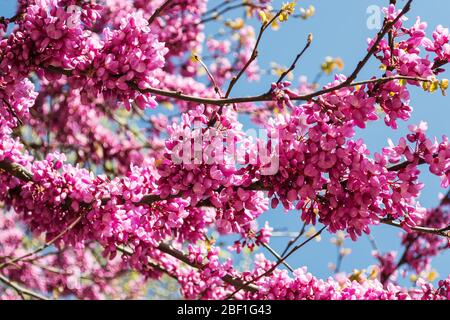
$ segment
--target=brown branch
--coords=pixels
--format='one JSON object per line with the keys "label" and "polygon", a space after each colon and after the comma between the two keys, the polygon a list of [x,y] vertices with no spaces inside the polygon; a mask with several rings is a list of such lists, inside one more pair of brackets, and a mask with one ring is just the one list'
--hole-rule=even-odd
{"label": "brown branch", "polygon": [[75,219],[72,223],[59,234],[51,240],[47,242],[43,245],[37,249],[31,252],[4,262],[0,265],[0,270],[7,266],[8,265],[13,264],[19,261],[27,258],[33,256],[49,247],[61,238],[68,232],[74,228],[81,220],[84,216],[82,213],[80,216]]}
{"label": "brown branch", "polygon": [[0,275],[0,282],[2,282],[6,285],[12,288],[20,295],[26,295],[35,298],[39,300],[49,300],[48,298],[37,293],[33,291],[23,287],[7,278],[1,274]]}
{"label": "brown branch", "polygon": [[[410,227],[411,230],[422,233],[432,234],[445,237],[450,239],[450,232],[445,230],[446,229],[433,228],[421,226]],[[403,229],[403,228],[400,222],[387,218],[382,218],[384,219],[380,219],[380,223],[381,223],[399,228]]]}
{"label": "brown branch", "polygon": [[[267,102],[273,100],[272,95],[268,93],[252,96],[232,98],[213,98],[201,97],[184,94],[180,91],[161,89],[150,87],[145,89],[141,89],[133,82],[126,83],[133,89],[143,94],[148,93],[169,98],[182,101],[221,106],[243,103],[256,102]],[[373,83],[382,83],[390,81],[400,80],[417,81],[430,82],[431,80],[425,78],[406,76],[392,76],[388,77],[382,77],[356,82],[351,82],[345,81],[338,85],[328,88],[319,90],[310,94],[300,95],[291,98],[292,101],[308,101],[314,98],[343,88],[344,87],[350,87]],[[63,74],[67,76],[72,76],[73,74],[71,70],[70,70],[52,66],[41,67],[51,72]]]}
{"label": "brown branch", "polygon": [[6,18],[2,16],[0,16],[0,23],[5,23],[6,20],[9,23],[14,23],[23,18],[24,14],[23,12],[22,12],[17,13],[17,14],[10,18]]}
{"label": "brown branch", "polygon": [[[64,276],[73,276],[74,274],[74,272],[68,271],[54,267],[41,264],[34,261],[26,261],[28,262],[34,266],[35,266],[41,269],[50,273],[57,274]],[[88,276],[90,275],[87,274],[83,274],[79,276],[79,278],[85,280],[94,281],[94,279]]]}
{"label": "brown branch", "polygon": [[203,61],[198,55],[194,55],[194,59],[201,64],[201,65],[207,74],[214,88],[214,90],[219,97],[222,98],[222,94],[220,89],[214,77],[210,71],[209,70],[207,66]]}
{"label": "brown branch", "polygon": [[220,8],[213,10],[209,10],[209,14],[207,11],[204,15],[212,14],[208,17],[205,17],[197,23],[200,24],[204,24],[211,21],[217,20],[224,14],[235,9],[243,8],[247,7],[264,9],[265,8],[264,6],[260,6],[251,2],[247,2],[243,2],[238,4],[231,5],[227,7],[222,9],[219,12],[219,9],[224,6],[222,5],[216,6]]}
{"label": "brown branch", "polygon": [[[258,288],[252,285],[256,281],[266,274],[263,275],[247,283],[245,283],[240,279],[227,275],[223,277],[223,281],[237,288],[235,292],[229,296],[229,298],[233,297],[237,292],[243,289],[252,292],[257,292]],[[173,248],[169,245],[162,243],[157,248],[161,251],[191,266],[200,269],[204,269],[203,265],[192,262],[190,260],[183,252]],[[32,181],[32,174],[19,165],[13,164],[6,161],[1,161],[2,168],[7,171],[11,169],[15,176],[26,181]],[[72,224],[53,240],[37,250],[24,256],[13,259],[0,265],[0,269],[6,265],[31,256],[44,249],[56,241],[77,224],[81,220],[82,216],[77,219]],[[269,270],[268,274],[281,264],[285,262],[285,260],[295,252],[321,233],[326,228],[324,227],[312,237],[295,247],[286,255],[277,261],[274,267]],[[449,237],[449,233],[444,230],[419,226],[411,228],[411,229],[417,232],[426,233]],[[145,202],[148,204],[162,200],[157,195],[148,195],[143,198],[141,202]],[[380,219],[380,222],[389,225],[396,227],[401,228],[400,222],[387,219]],[[261,190],[262,188],[259,182],[254,183],[255,189]],[[396,167],[401,168],[405,167],[408,163],[404,164],[402,163]]]}
{"label": "brown branch", "polygon": [[383,284],[385,284],[389,279],[400,267],[404,265],[407,261],[406,262],[407,255],[410,249],[414,242],[415,240],[416,242],[417,236],[416,238],[409,242],[405,248],[401,257],[398,261],[394,269],[386,274],[383,274],[383,272],[380,276],[380,282]]}
{"label": "brown branch", "polygon": [[245,7],[249,4],[244,3],[240,3],[240,4],[231,5],[219,11],[215,11],[211,13],[211,16],[203,18],[203,19],[198,22],[198,24],[205,24],[205,23],[219,19],[221,15],[226,13],[232,10],[237,9],[243,7]]}
{"label": "brown branch", "polygon": [[284,256],[288,251],[291,247],[291,246],[295,244],[298,240],[305,232],[306,227],[306,223],[303,223],[303,225],[299,233],[292,239],[288,242],[286,246],[281,255]]}
{"label": "brown branch", "polygon": [[23,181],[29,182],[32,181],[33,175],[32,173],[22,166],[18,164],[16,164],[6,160],[2,160],[1,162],[0,160],[0,170],[7,172],[11,175]]}
{"label": "brown branch", "polygon": [[[257,48],[261,40],[264,31],[279,15],[281,11],[268,23],[263,25],[251,56],[244,67],[231,81],[225,99],[216,99],[200,98],[192,96],[184,95],[180,92],[170,91],[151,88],[140,91],[187,101],[210,104],[223,105],[244,102],[271,101],[271,97],[267,94],[253,97],[235,98],[228,98],[234,86],[245,71],[257,57]],[[311,94],[293,98],[293,100],[309,100],[314,97],[338,90],[347,86],[353,86],[370,83],[376,83],[401,79],[416,81],[429,81],[425,79],[397,76],[374,79],[358,82],[353,82],[375,51],[379,43],[386,34],[398,20],[403,15],[410,10],[410,5],[413,0],[409,0],[399,15],[391,22],[387,23],[378,35],[374,44],[367,54],[358,64],[347,80],[336,86],[318,91]],[[240,290],[244,289],[255,293],[259,289],[251,284],[264,276],[272,272],[292,254],[321,233],[325,228],[324,226],[321,230],[300,245],[296,246],[283,258],[279,258],[277,263],[268,271],[250,283],[243,283],[241,279],[234,278],[229,275],[224,276],[223,280],[227,283],[240,288],[233,295]],[[32,174],[22,167],[4,160],[0,162],[0,169],[8,172],[15,177],[25,181],[32,181]],[[186,263],[191,266],[200,269],[204,269],[203,265],[192,263],[184,253],[166,244],[160,244],[157,249]],[[15,258],[19,260],[30,256],[44,249],[57,241],[60,237],[71,229],[81,220],[82,215],[61,234],[54,239],[37,250],[22,257]],[[436,234],[448,237],[450,236],[444,231],[425,227],[413,227],[414,231]],[[308,40],[307,44],[300,54],[296,58],[290,68],[280,77],[279,81],[282,81],[287,74],[294,69],[297,62],[309,46],[312,41]],[[149,18],[149,24],[153,22],[160,13],[170,4],[171,0],[168,0]],[[150,204],[163,199],[155,195],[148,195],[143,198],[141,204]],[[380,222],[397,227],[401,227],[400,223],[392,220],[382,219]],[[50,71],[61,72],[61,69],[49,66]],[[62,74],[72,75],[71,70],[62,70]],[[392,167],[392,170],[400,170],[403,164],[399,164],[396,168]],[[6,263],[12,263],[18,260],[12,260]],[[5,283],[5,279],[0,278],[1,281]],[[136,88],[136,84],[129,84]],[[4,266],[5,262],[0,267]]]}
{"label": "brown branch", "polygon": [[152,15],[148,20],[148,24],[151,25],[157,17],[161,15],[161,14],[170,4],[173,0],[166,0],[166,2],[156,9],[154,13]]}
{"label": "brown branch", "polygon": [[[204,269],[204,266],[195,262],[193,262],[182,252],[176,249],[165,243],[161,243],[158,247],[159,250],[185,263],[190,266],[200,270]],[[225,282],[235,287],[240,287],[248,291],[253,292],[257,292],[258,288],[250,284],[245,284],[242,279],[232,277],[231,275],[227,274],[221,279]]]}
{"label": "brown branch", "polygon": [[406,13],[410,11],[412,2],[414,0],[408,0],[408,1],[399,14],[390,22],[386,23],[380,32],[379,32],[373,45],[366,55],[357,65],[355,69],[352,73],[343,84],[350,83],[355,80],[358,74],[362,69],[377,49],[378,45],[385,36],[392,28]]}
{"label": "brown branch", "polygon": [[253,50],[249,59],[242,69],[238,72],[238,74],[231,79],[229,86],[226,92],[225,97],[228,98],[234,86],[247,69],[251,64],[257,57],[258,53],[258,47],[265,31],[281,14],[284,11],[281,9],[277,14],[273,16],[271,20],[267,22],[263,22],[263,23],[260,28],[255,45],[254,46]]}
{"label": "brown branch", "polygon": [[[162,96],[178,100],[197,103],[222,106],[232,104],[255,102],[266,102],[274,100],[271,95],[267,93],[254,96],[231,98],[224,98],[220,99],[199,97],[184,94],[180,91],[167,90],[154,88],[139,89],[137,85],[133,83],[129,83],[130,87],[139,91],[142,93],[150,93],[158,96]],[[342,83],[336,86],[314,92],[309,94],[292,97],[291,100],[296,101],[308,101],[316,97],[335,91],[344,87],[351,87],[366,84],[380,82],[386,82],[396,80],[425,81],[430,81],[430,80],[422,78],[406,76],[392,76],[390,77],[385,77],[372,79],[358,82],[354,82],[346,84]]]}
{"label": "brown branch", "polygon": [[[32,173],[25,168],[17,164],[14,164],[5,160],[0,162],[0,168],[14,176],[24,181],[28,182],[32,181]],[[157,195],[146,195],[136,204],[145,205],[150,205],[156,202],[182,197],[178,194],[171,195],[164,199]],[[439,229],[424,227],[415,227],[415,231],[420,232],[431,233],[447,237],[450,237],[446,232],[448,228]],[[264,186],[261,181],[256,181],[244,189],[248,190],[267,191],[267,187]],[[387,171],[399,171],[411,163],[406,161],[388,168]],[[397,227],[399,227],[401,223],[386,219],[380,219],[381,223]],[[211,206],[210,201],[206,199],[198,203],[198,206]],[[102,199],[102,204],[106,204],[110,200],[109,196]],[[421,158],[418,163],[420,165],[426,162]]]}
{"label": "brown branch", "polygon": [[19,124],[19,126],[23,126],[23,122],[18,116],[14,110],[9,102],[4,98],[2,100],[6,105],[11,114],[15,117]]}

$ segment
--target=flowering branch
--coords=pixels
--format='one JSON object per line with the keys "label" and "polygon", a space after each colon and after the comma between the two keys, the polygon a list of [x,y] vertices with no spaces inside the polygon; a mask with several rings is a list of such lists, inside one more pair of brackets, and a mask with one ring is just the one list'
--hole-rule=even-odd
{"label": "flowering branch", "polygon": [[[198,97],[184,94],[179,91],[175,91],[152,88],[147,88],[139,91],[142,93],[150,93],[161,96],[172,98],[183,101],[205,104],[221,106],[241,103],[260,102],[265,102],[272,101],[273,97],[268,93],[255,96],[219,99]],[[313,93],[291,97],[291,100],[296,101],[308,101],[316,97],[347,87],[352,87],[365,84],[380,82],[382,83],[391,81],[400,80],[420,81],[431,82],[431,80],[419,77],[403,76],[392,76],[388,77],[385,77],[349,83],[341,84],[325,89],[320,90]],[[133,88],[137,89],[136,85],[130,83],[129,85]]]}
{"label": "flowering branch", "polygon": [[26,295],[39,300],[49,300],[49,299],[33,291],[23,287],[10,280],[1,274],[0,275],[0,282],[2,282],[6,285],[12,288],[21,295]]}
{"label": "flowering branch", "polygon": [[84,216],[85,215],[81,215],[75,219],[72,223],[59,234],[55,237],[40,247],[33,251],[24,255],[16,257],[10,260],[8,260],[0,264],[0,270],[9,265],[33,256],[51,246],[64,236],[67,233],[75,227],[81,220]]}
{"label": "flowering branch", "polygon": [[19,179],[27,182],[32,181],[33,175],[32,173],[22,166],[18,164],[16,164],[6,160],[2,160],[1,162],[0,160],[0,169],[5,171],[9,173],[11,175]]}
{"label": "flowering branch", "polygon": [[[28,182],[32,181],[33,174],[25,168],[17,164],[12,163],[8,161],[0,161],[0,169],[1,169],[22,180]],[[157,195],[146,195],[136,204],[145,205],[150,205],[156,202],[171,199],[178,198],[180,195],[171,195],[164,199]],[[444,230],[418,226],[413,228],[412,229],[418,232],[431,233],[446,237],[450,237],[450,235]],[[266,190],[266,188],[258,181],[245,188],[248,190]],[[388,171],[397,171],[406,167],[410,162],[406,161],[388,168]],[[380,219],[380,223],[390,225],[396,227],[401,227],[401,223],[389,219]],[[200,206],[211,206],[208,199],[197,204]],[[102,199],[102,204],[105,204],[111,199],[107,197]],[[418,164],[426,163],[422,160]]]}
{"label": "flowering branch", "polygon": [[[174,257],[190,266],[200,270],[204,268],[204,266],[198,263],[191,261],[188,256],[187,256],[182,252],[176,249],[165,243],[158,244],[158,249],[163,252],[173,257]],[[254,286],[250,283],[246,283],[239,279],[235,278],[228,274],[223,277],[223,281],[235,287],[240,287],[245,290],[251,292],[258,292],[258,288]]]}
{"label": "flowering branch", "polygon": [[324,231],[326,227],[324,226],[317,232],[306,240],[300,244],[291,249],[291,251],[281,258],[268,270],[262,274],[251,280],[245,283],[245,287],[244,285],[238,286],[234,292],[229,295],[226,299],[228,300],[232,299],[235,295],[237,293],[241,290],[254,283],[262,278],[267,276],[269,275],[275,270],[289,257],[294,253],[300,249],[305,245],[318,236]]}
{"label": "flowering branch", "polygon": [[[282,255],[281,257],[272,247],[265,243],[262,243],[262,246],[266,249],[279,261],[283,260],[282,259]],[[294,270],[286,261],[282,261],[282,263],[289,271],[294,272]]]}
{"label": "flowering branch", "polygon": [[[15,263],[21,260],[32,256],[50,246],[58,240],[69,231],[80,221],[83,216],[81,215],[59,235],[43,246],[31,253],[15,258],[4,263],[0,264],[0,269],[9,264]],[[158,245],[157,249],[197,269],[202,269],[203,266],[193,262],[179,250],[173,248],[167,244],[162,243]],[[8,172],[12,167],[14,171],[10,174],[15,173],[15,177],[25,181],[32,181],[32,174],[19,165],[11,164],[6,161],[2,161],[0,164],[3,164],[2,169]],[[250,285],[244,284],[239,280],[229,275],[224,275],[223,281],[234,286],[240,286],[246,290],[253,292],[257,292],[257,288]],[[161,200],[163,200],[154,196],[147,196],[143,202],[143,203],[148,204]],[[107,200],[103,198],[102,202],[107,202]]]}
{"label": "flowering branch", "polygon": [[204,14],[204,15],[208,15],[212,13],[213,12],[217,12],[217,11],[225,6],[237,1],[238,0],[224,0],[219,4],[212,8],[207,10]]}

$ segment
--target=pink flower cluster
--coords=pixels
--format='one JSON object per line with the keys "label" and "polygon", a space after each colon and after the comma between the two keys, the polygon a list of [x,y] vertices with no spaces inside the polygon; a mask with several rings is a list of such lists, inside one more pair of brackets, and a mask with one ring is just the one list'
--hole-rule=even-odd
{"label": "pink flower cluster", "polygon": [[3,132],[7,128],[12,129],[22,122],[26,122],[29,118],[29,110],[33,105],[38,94],[34,90],[34,84],[28,79],[22,79],[11,83],[5,84],[5,87],[0,87],[0,124]]}
{"label": "pink flower cluster", "polygon": [[[220,233],[244,232],[249,229],[249,224],[267,209],[267,204],[261,192],[239,188],[240,185],[249,185],[252,177],[243,175],[232,165],[226,163],[226,156],[223,149],[230,146],[223,143],[223,137],[213,128],[204,127],[209,122],[203,113],[204,108],[197,108],[184,115],[180,124],[173,124],[168,129],[171,138],[166,142],[166,151],[165,158],[158,167],[160,178],[157,182],[160,196],[164,199],[173,196],[188,198],[193,206],[206,200],[217,209],[216,218],[216,225]],[[231,119],[223,116],[221,124],[225,126],[230,126],[229,131],[233,131]]]}
{"label": "pink flower cluster", "polygon": [[[244,280],[249,282],[254,279],[261,278],[253,282],[260,288],[257,293],[241,291],[234,294],[234,298],[241,299],[296,300],[408,300],[412,299],[435,300],[449,299],[449,280],[441,280],[438,289],[422,279],[418,279],[419,288],[408,290],[390,283],[386,286],[377,280],[371,280],[362,276],[356,280],[351,280],[347,277],[339,278],[319,279],[307,271],[306,267],[294,270],[292,278],[286,270],[275,270],[269,275],[261,277],[272,269],[273,264],[262,255],[257,255],[255,261],[255,267],[252,271],[242,274]],[[222,270],[227,270],[229,274],[237,274],[229,266],[228,262],[217,265],[217,251],[201,254],[201,249],[197,247],[190,247],[190,256],[192,261],[198,263],[205,262],[202,257],[208,256],[205,267],[200,271],[182,271],[178,277],[182,279],[183,287],[183,294],[191,299],[225,299],[235,290],[227,286],[219,286],[224,283],[216,276],[223,276]],[[211,286],[217,286],[217,290],[211,291]]]}
{"label": "pink flower cluster", "polygon": [[96,77],[88,79],[81,94],[86,93],[87,97],[93,98],[102,92],[106,101],[118,101],[124,104],[127,110],[131,110],[131,102],[135,101],[141,109],[156,107],[157,103],[150,94],[141,94],[129,86],[132,84],[141,90],[154,86],[158,83],[152,72],[163,67],[165,62],[164,55],[168,52],[164,46],[150,30],[148,23],[143,17],[136,14],[128,16],[122,20],[119,29],[112,31],[105,29],[103,34],[104,38],[91,66]]}
{"label": "pink flower cluster", "polygon": [[292,91],[287,88],[292,84],[290,82],[286,81],[284,82],[276,83],[272,83],[271,88],[271,92],[272,98],[275,102],[276,101],[277,106],[281,111],[286,106],[290,108],[293,108],[294,106],[290,99],[296,96],[296,94]]}
{"label": "pink flower cluster", "polygon": [[[24,18],[18,21],[18,25],[9,36],[0,42],[2,60],[0,66],[2,73],[0,82],[10,82],[27,76],[31,72],[41,68],[45,70],[46,76],[50,79],[61,76],[49,71],[54,67],[72,70],[77,69],[85,70],[90,61],[90,56],[87,50],[89,39],[89,31],[84,30],[84,25],[73,20],[72,12],[68,12],[55,0],[51,0],[47,2],[48,7],[44,8],[34,2],[24,5],[23,12]],[[90,14],[91,18],[95,18],[95,14]]]}
{"label": "pink flower cluster", "polygon": [[[354,240],[362,232],[369,232],[368,226],[377,223],[381,217],[403,218],[404,228],[415,226],[424,214],[424,210],[414,202],[423,186],[418,181],[418,164],[427,163],[432,173],[441,177],[443,188],[448,184],[449,167],[448,140],[444,137],[442,143],[432,142],[425,135],[426,125],[412,126],[408,139],[411,144],[415,143],[415,150],[409,147],[406,139],[401,139],[398,146],[384,149],[382,154],[375,154],[375,160],[369,158],[369,152],[361,140],[348,140],[354,136],[354,125],[364,127],[367,121],[375,119],[375,99],[369,96],[362,87],[355,91],[348,89],[343,89],[336,93],[324,95],[315,101],[294,109],[290,116],[280,117],[271,130],[280,132],[280,149],[279,153],[280,169],[278,174],[261,178],[263,185],[269,189],[269,196],[276,195],[272,200],[272,207],[276,207],[280,199],[286,209],[296,208],[302,210],[302,219],[309,223],[318,220],[328,226],[331,232],[347,229]],[[399,163],[403,156],[405,165],[393,171],[388,164]],[[341,177],[341,179],[333,179],[329,177]]]}
{"label": "pink flower cluster", "polygon": [[[164,42],[169,51],[167,57],[169,61],[167,67],[170,72],[174,72],[175,65],[170,58],[176,59],[181,57],[186,53],[195,52],[199,52],[205,37],[203,33],[204,25],[200,23],[203,14],[206,10],[206,0],[174,0],[156,20],[153,25],[155,28],[155,34],[158,34],[160,41]],[[149,18],[165,1],[161,0],[153,1],[138,0],[134,1],[134,8],[143,10],[145,18]],[[181,71],[184,76],[193,76],[190,61],[188,60],[181,65]]]}
{"label": "pink flower cluster", "polygon": [[435,64],[437,66],[442,65],[450,61],[450,45],[449,41],[450,39],[449,32],[448,28],[444,28],[441,24],[435,28],[437,29],[432,33],[433,40],[427,38],[423,40],[423,44],[426,50],[432,52],[436,53]]}
{"label": "pink flower cluster", "polygon": [[[308,114],[308,122],[313,122],[327,120],[336,123],[346,124],[349,123],[360,128],[365,128],[367,123],[378,119],[375,108],[376,98],[371,94],[370,89],[364,85],[357,88],[349,87],[340,89],[336,92],[328,94],[318,97],[317,101],[306,110]],[[334,81],[325,87],[326,88],[337,86],[346,80],[346,76],[340,75],[335,77]]]}

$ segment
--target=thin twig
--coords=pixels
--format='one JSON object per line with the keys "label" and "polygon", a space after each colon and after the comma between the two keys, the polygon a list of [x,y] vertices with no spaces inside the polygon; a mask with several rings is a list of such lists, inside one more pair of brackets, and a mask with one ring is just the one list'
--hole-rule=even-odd
{"label": "thin twig", "polygon": [[[260,279],[271,274],[279,265],[283,263],[286,259],[305,245],[318,236],[325,230],[326,226],[324,226],[317,232],[306,240],[300,244],[296,246],[285,256],[280,259],[268,270],[259,276],[249,281],[244,284],[246,286],[251,285]],[[244,288],[243,286],[239,286],[234,292],[227,296],[226,300],[229,300],[234,297],[234,295]]]}
{"label": "thin twig", "polygon": [[[440,236],[445,237],[450,239],[450,232],[446,230],[435,228],[426,227],[420,226],[416,226],[414,227],[410,227],[410,229],[417,232],[431,234]],[[395,221],[391,219],[385,218],[384,219],[380,219],[380,222],[388,225],[403,229],[401,222]]]}
{"label": "thin twig", "polygon": [[[144,94],[149,93],[156,95],[173,98],[179,100],[198,103],[222,106],[232,104],[252,102],[272,101],[272,94],[266,93],[255,96],[233,98],[229,98],[232,89],[236,83],[257,55],[257,49],[263,33],[270,24],[279,16],[282,11],[279,11],[269,22],[262,25],[252,55],[245,65],[234,78],[230,82],[225,98],[217,99],[193,96],[184,94],[180,91],[176,91],[153,88],[140,89],[137,84],[131,82],[127,82],[130,87]],[[386,23],[382,30],[378,33],[375,41],[371,48],[366,55],[357,65],[354,70],[348,78],[338,85],[322,89],[309,94],[292,97],[291,100],[296,101],[308,101],[314,98],[343,88],[365,84],[398,80],[421,81],[430,81],[430,80],[416,77],[400,76],[385,77],[357,82],[353,82],[362,69],[376,50],[378,45],[395,23],[406,13],[410,10],[412,0],[409,0],[402,10],[395,19],[390,22]],[[44,67],[51,72],[61,73],[71,77],[73,71],[52,66]]]}
{"label": "thin twig", "polygon": [[304,233],[306,229],[306,223],[303,223],[303,225],[300,231],[295,238],[291,239],[287,244],[287,245],[283,251],[284,252],[280,255],[283,256],[288,252],[288,251],[291,247],[291,246],[295,244],[298,240]]}
{"label": "thin twig", "polygon": [[4,268],[6,266],[17,262],[23,259],[25,259],[38,253],[44,250],[49,247],[61,238],[68,232],[74,228],[80,221],[84,216],[82,213],[81,215],[76,218],[70,225],[54,238],[37,249],[31,252],[4,262],[4,263],[0,264],[0,270]]}
{"label": "thin twig", "polygon": [[12,288],[22,296],[22,295],[26,295],[35,298],[39,300],[49,300],[48,298],[33,291],[23,287],[12,281],[1,274],[0,275],[0,282],[2,282],[6,285]]}
{"label": "thin twig", "polygon": [[211,83],[213,84],[214,90],[218,95],[221,99],[223,97],[222,94],[222,93],[214,77],[206,65],[198,55],[194,55],[194,59],[201,64],[201,65],[207,74],[210,79]]}
{"label": "thin twig", "polygon": [[238,0],[225,0],[221,3],[212,8],[207,10],[203,15],[209,15],[210,13],[218,11],[218,10],[227,5],[237,1]]}
{"label": "thin twig", "polygon": [[[266,93],[254,96],[231,98],[213,98],[201,97],[184,94],[180,91],[178,91],[149,87],[145,89],[141,89],[133,82],[128,82],[129,87],[143,94],[150,93],[159,96],[171,98],[182,101],[221,106],[233,104],[256,102],[265,102],[274,100],[271,94]],[[421,82],[431,82],[432,80],[424,78],[398,75],[399,76],[382,77],[356,82],[351,82],[345,81],[335,86],[319,90],[308,94],[291,97],[291,101],[309,101],[314,98],[346,87],[352,87],[367,84],[381,82],[381,83],[398,80],[404,80]],[[47,66],[46,69],[51,72],[63,74],[67,76],[72,76],[72,71],[70,70],[52,66]]]}
{"label": "thin twig", "polygon": [[367,237],[368,238],[373,250],[378,251],[379,251],[378,246],[374,237],[370,234],[368,234]]}
{"label": "thin twig", "polygon": [[[259,8],[264,10],[265,6],[261,6],[253,3],[251,2],[247,2],[243,2],[238,4],[231,5],[228,7],[222,9],[220,8],[210,13],[210,16],[203,18],[200,22],[199,20],[198,24],[204,24],[208,22],[220,19],[221,16],[226,13],[235,9],[238,9],[242,7]],[[209,14],[204,14],[207,15]]]}
{"label": "thin twig", "polygon": [[148,20],[148,24],[151,25],[157,17],[161,15],[161,14],[166,8],[173,0],[166,0],[166,2],[155,10],[155,11],[152,15]]}
{"label": "thin twig", "polygon": [[[161,243],[157,248],[161,251],[183,262],[192,267],[199,269],[204,269],[204,266],[195,262],[193,262],[182,252],[176,249],[165,243]],[[228,274],[221,278],[225,282],[235,287],[239,286],[243,288],[247,291],[253,292],[257,292],[258,288],[250,284],[245,284],[244,281],[238,278],[235,278]]]}
{"label": "thin twig", "polygon": [[233,88],[240,78],[251,64],[257,57],[258,53],[258,47],[262,38],[263,35],[266,30],[281,14],[283,10],[280,10],[277,14],[273,16],[271,20],[267,22],[263,22],[263,23],[260,28],[253,50],[249,59],[242,69],[238,72],[238,74],[231,79],[229,86],[226,92],[225,97],[228,98]]}
{"label": "thin twig", "polygon": [[[267,244],[266,243],[262,243],[262,246],[268,250],[277,260],[281,260],[282,258],[276,251]],[[285,261],[282,262],[282,263],[289,271],[293,272],[295,270]]]}
{"label": "thin twig", "polygon": [[[154,269],[159,271],[167,275],[176,280],[178,280],[177,276],[174,274],[170,272],[158,264],[150,261],[147,261],[148,265]],[[117,250],[122,253],[129,256],[133,254],[133,252],[128,248],[120,246],[116,246]]]}
{"label": "thin twig", "polygon": [[[260,95],[243,97],[231,98],[228,97],[220,99],[199,97],[190,95],[183,94],[181,91],[176,91],[153,88],[139,89],[137,85],[129,83],[131,87],[143,93],[150,93],[156,95],[172,98],[183,101],[222,106],[224,105],[254,102],[263,102],[272,101],[273,97],[269,94],[265,93]],[[308,101],[314,98],[346,87],[350,87],[379,82],[385,82],[397,80],[402,80],[417,81],[430,82],[431,80],[423,78],[407,76],[392,76],[390,77],[384,77],[371,79],[358,82],[346,83],[342,83],[338,85],[324,89],[319,90],[315,92],[303,95],[299,95],[291,98],[292,101]]]}
{"label": "thin twig", "polygon": [[296,64],[298,61],[310,46],[312,42],[313,38],[312,34],[310,33],[307,38],[306,44],[302,50],[296,57],[291,65],[287,70],[282,73],[277,82],[278,83],[279,83],[292,71],[296,68]]}

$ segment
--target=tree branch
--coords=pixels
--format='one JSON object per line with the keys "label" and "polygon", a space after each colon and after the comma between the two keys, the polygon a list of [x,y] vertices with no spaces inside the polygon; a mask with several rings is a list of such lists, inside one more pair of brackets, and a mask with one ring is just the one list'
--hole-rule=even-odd
{"label": "tree branch", "polygon": [[[432,234],[445,237],[450,239],[450,231],[446,231],[445,229],[433,228],[421,226],[417,226],[415,227],[411,227],[410,229],[417,232],[423,233]],[[381,223],[399,228],[403,229],[403,228],[400,222],[387,218],[382,218],[384,219],[380,219],[380,223]]]}
{"label": "tree branch", "polygon": [[[204,266],[200,264],[191,261],[188,256],[187,256],[182,252],[176,249],[165,243],[161,243],[157,248],[161,251],[185,263],[190,266],[200,270],[204,269]],[[235,287],[240,287],[245,290],[251,292],[258,292],[258,288],[250,284],[246,284],[242,279],[232,277],[231,275],[227,274],[221,279],[225,282]]]}
{"label": "tree branch", "polygon": [[[255,282],[264,277],[269,275],[279,266],[289,257],[305,245],[318,236],[325,230],[326,226],[324,226],[317,232],[306,240],[300,244],[296,246],[286,255],[277,261],[278,262],[268,270],[259,276],[249,281],[244,284],[246,286],[251,285]],[[228,300],[232,298],[233,298],[236,293],[245,288],[244,286],[240,286],[232,293],[225,299]]]}
{"label": "tree branch", "polygon": [[[32,181],[32,173],[25,168],[17,164],[14,164],[5,160],[0,162],[0,168],[14,176],[26,182]],[[172,199],[181,197],[177,194],[175,195],[171,195],[164,199],[157,195],[146,195],[136,204],[145,205],[150,205],[156,202]],[[411,229],[418,232],[431,233],[449,238],[450,236],[445,229],[438,229],[419,226]],[[261,181],[256,181],[244,189],[249,190],[253,190],[266,191],[266,187],[262,185]],[[387,171],[397,171],[402,169],[409,165],[409,160],[388,168]],[[381,223],[397,227],[401,227],[401,223],[392,220],[379,218]],[[206,199],[198,204],[198,206],[209,206],[211,205],[208,199]],[[111,198],[106,197],[102,199],[102,204],[106,204]],[[420,165],[426,162],[421,158],[418,163]],[[89,206],[91,204],[85,204]]]}
{"label": "tree branch", "polygon": [[166,0],[161,6],[157,8],[150,18],[148,20],[148,24],[151,25],[157,17],[161,15],[161,14],[170,4],[173,0]]}
{"label": "tree branch", "polygon": [[279,17],[283,11],[281,8],[274,16],[273,16],[271,20],[267,22],[263,22],[263,23],[260,28],[255,45],[254,46],[253,50],[249,59],[242,69],[240,70],[236,76],[231,79],[228,89],[227,89],[225,97],[228,98],[234,86],[247,69],[251,64],[257,57],[258,53],[258,47],[262,38],[263,35],[267,28]]}
{"label": "tree branch", "polygon": [[[231,81],[225,97],[220,99],[193,96],[184,94],[180,91],[168,90],[153,88],[140,89],[136,83],[132,82],[128,82],[129,87],[144,94],[149,93],[159,96],[162,96],[178,100],[197,103],[222,106],[232,104],[254,102],[272,101],[272,97],[270,93],[265,93],[260,95],[254,96],[233,98],[229,98],[232,89],[236,83],[255,58],[256,60],[258,46],[261,40],[263,33],[270,24],[282,13],[281,9],[269,22],[262,25],[255,45],[251,56],[244,67]],[[392,21],[385,24],[382,30],[380,30],[374,43],[363,59],[359,62],[354,70],[348,78],[343,82],[335,86],[319,90],[312,93],[291,98],[291,100],[298,101],[308,101],[315,97],[323,95],[346,87],[372,83],[396,80],[425,81],[431,81],[426,79],[404,76],[398,76],[386,77],[358,82],[353,82],[359,73],[374,53],[379,43],[399,19],[410,10],[412,0],[409,0],[397,17]],[[72,70],[64,69],[58,67],[41,65],[40,67],[46,69],[51,72],[61,73],[67,76],[72,76]]]}
{"label": "tree branch", "polygon": [[81,215],[74,220],[70,225],[59,234],[51,240],[50,241],[45,243],[44,245],[33,251],[24,255],[20,256],[4,262],[0,265],[0,270],[9,265],[32,256],[44,250],[49,247],[61,238],[68,232],[74,228],[81,220],[84,216],[82,213]]}
{"label": "tree branch", "polygon": [[33,176],[32,173],[22,166],[18,164],[16,164],[6,160],[2,160],[1,162],[0,160],[0,169],[19,179],[23,181],[29,182],[32,181]]}
{"label": "tree branch", "polygon": [[10,280],[1,274],[0,275],[0,282],[2,282],[6,285],[12,288],[21,295],[26,295],[35,298],[39,300],[49,300],[49,299],[35,292],[25,288],[21,286]]}

